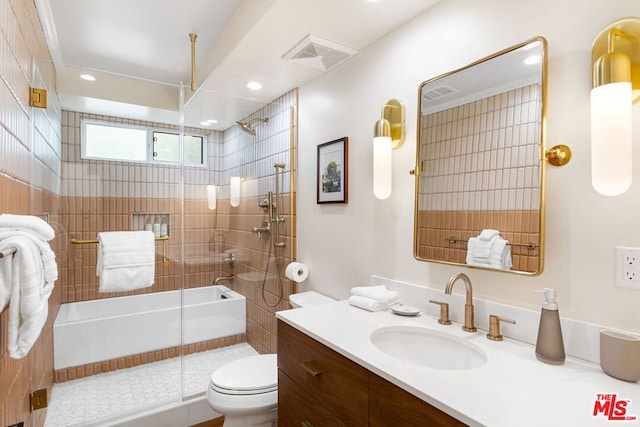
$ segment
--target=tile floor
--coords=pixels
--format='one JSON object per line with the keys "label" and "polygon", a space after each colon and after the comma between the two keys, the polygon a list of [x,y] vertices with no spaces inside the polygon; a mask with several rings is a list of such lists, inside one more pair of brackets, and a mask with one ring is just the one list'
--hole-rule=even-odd
{"label": "tile floor", "polygon": [[257,354],[250,345],[244,343],[208,351],[184,356],[184,393],[180,394],[180,357],[87,377],[53,385],[44,427],[67,427],[92,421],[98,419],[104,419],[162,404],[177,402],[181,396],[189,396],[206,391],[210,376],[213,371],[224,364],[236,359]]}

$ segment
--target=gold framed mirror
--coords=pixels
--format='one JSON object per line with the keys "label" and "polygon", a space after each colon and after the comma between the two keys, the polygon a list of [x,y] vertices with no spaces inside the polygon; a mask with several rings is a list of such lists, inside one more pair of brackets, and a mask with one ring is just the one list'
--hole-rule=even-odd
{"label": "gold framed mirror", "polygon": [[415,176],[414,236],[414,257],[418,260],[533,275],[541,274],[544,264],[544,229],[545,135],[547,60],[547,41],[541,37],[536,37],[463,67],[424,82],[419,87],[417,142]]}

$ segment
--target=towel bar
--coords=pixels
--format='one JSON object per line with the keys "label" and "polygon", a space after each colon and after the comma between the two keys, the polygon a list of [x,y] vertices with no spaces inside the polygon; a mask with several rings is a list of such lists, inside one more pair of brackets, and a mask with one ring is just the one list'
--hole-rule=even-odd
{"label": "towel bar", "polygon": [[[168,266],[170,262],[169,261],[166,256],[166,241],[168,241],[170,237],[171,236],[165,236],[163,237],[157,237],[156,236],[155,241],[163,241],[163,264],[164,266]],[[71,237],[70,242],[72,244],[96,244],[100,242],[97,240],[79,240]]]}
{"label": "towel bar", "polygon": [[[532,242],[531,242],[524,244],[513,243],[509,242],[507,244],[513,247],[524,247],[529,250],[532,250],[538,247],[538,245]],[[447,241],[451,244],[455,244],[459,242],[463,242],[467,243],[468,241],[466,240],[458,239],[454,236],[453,236],[443,239]]]}
{"label": "towel bar", "polygon": [[17,251],[13,250],[11,251],[10,251],[6,253],[4,253],[0,252],[0,258],[5,258],[3,257],[8,256],[13,254]]}

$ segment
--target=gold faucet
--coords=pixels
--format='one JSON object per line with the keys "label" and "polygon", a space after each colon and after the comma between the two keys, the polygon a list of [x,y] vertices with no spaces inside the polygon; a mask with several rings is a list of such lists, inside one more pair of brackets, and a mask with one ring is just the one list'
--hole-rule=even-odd
{"label": "gold faucet", "polygon": [[463,330],[469,332],[474,332],[477,330],[474,324],[474,311],[472,291],[472,287],[471,282],[467,275],[463,273],[457,273],[450,278],[447,285],[445,290],[445,294],[451,295],[452,290],[453,286],[458,279],[460,279],[465,283],[466,291],[465,316],[464,324],[462,327]]}

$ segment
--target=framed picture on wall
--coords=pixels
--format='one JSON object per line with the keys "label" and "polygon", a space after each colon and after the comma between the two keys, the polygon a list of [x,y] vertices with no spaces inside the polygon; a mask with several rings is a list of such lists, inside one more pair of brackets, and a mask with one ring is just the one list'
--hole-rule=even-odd
{"label": "framed picture on wall", "polygon": [[318,145],[317,150],[317,203],[348,203],[348,137],[344,137],[339,139]]}

